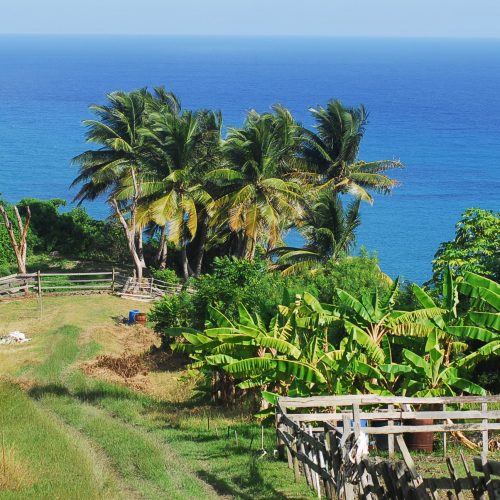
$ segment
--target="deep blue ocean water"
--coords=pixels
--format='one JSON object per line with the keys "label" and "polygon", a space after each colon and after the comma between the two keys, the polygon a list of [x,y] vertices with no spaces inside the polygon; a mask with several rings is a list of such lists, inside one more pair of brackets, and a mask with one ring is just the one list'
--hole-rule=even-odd
{"label": "deep blue ocean water", "polygon": [[[68,189],[75,172],[68,160],[86,148],[81,120],[90,117],[87,107],[92,102],[103,103],[106,92],[163,84],[177,94],[186,108],[214,107],[223,111],[226,126],[239,126],[249,108],[265,111],[278,102],[290,108],[301,123],[312,124],[307,108],[336,97],[349,105],[363,103],[371,114],[360,157],[366,160],[401,158],[407,169],[392,174],[403,183],[390,197],[377,196],[374,206],[364,205],[358,243],[379,254],[382,268],[387,274],[421,282],[430,277],[431,261],[440,242],[452,238],[456,221],[466,207],[499,208],[500,167],[500,40],[307,39],[263,38],[51,37],[4,36],[0,38],[0,194],[10,202],[26,197],[73,199],[75,192]],[[103,202],[88,206],[89,213],[102,218],[109,213]]]}

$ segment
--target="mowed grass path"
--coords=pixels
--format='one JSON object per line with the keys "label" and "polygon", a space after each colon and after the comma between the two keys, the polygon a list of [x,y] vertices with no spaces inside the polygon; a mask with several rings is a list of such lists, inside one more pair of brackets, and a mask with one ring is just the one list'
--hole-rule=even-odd
{"label": "mowed grass path", "polygon": [[[119,335],[130,335],[133,329],[115,326],[112,319],[125,314],[137,304],[106,296],[46,298],[41,320],[35,300],[0,304],[0,334],[16,329],[24,331],[34,338],[32,343],[0,349],[0,400],[0,423],[9,461],[18,478],[4,490],[0,480],[0,498],[166,498],[170,499],[213,498],[307,498],[311,494],[304,484],[295,484],[285,464],[275,460],[272,455],[274,440],[271,428],[265,434],[266,455],[261,457],[260,429],[247,416],[231,415],[206,407],[200,408],[191,402],[152,397],[108,382],[87,377],[78,368],[79,363],[103,353],[116,351],[116,335],[105,336],[110,328],[119,328]],[[183,385],[184,372],[170,374],[165,380],[172,385]]]}

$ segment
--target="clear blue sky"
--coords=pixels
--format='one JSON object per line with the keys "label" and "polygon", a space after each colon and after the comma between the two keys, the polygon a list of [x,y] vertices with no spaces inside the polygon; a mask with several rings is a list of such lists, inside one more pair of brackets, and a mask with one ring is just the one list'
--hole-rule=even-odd
{"label": "clear blue sky", "polygon": [[35,33],[58,34],[66,33],[107,34],[223,35],[370,36],[449,37],[500,37],[500,0],[173,0],[0,0],[0,33]]}

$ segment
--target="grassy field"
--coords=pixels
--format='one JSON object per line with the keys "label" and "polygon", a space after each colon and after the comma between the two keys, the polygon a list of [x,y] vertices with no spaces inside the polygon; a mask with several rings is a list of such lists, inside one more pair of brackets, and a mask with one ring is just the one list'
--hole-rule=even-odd
{"label": "grassy field", "polygon": [[96,356],[105,355],[127,360],[149,349],[158,339],[146,328],[124,326],[121,321],[131,308],[145,309],[144,305],[105,295],[90,296],[44,297],[43,307],[34,299],[0,304],[0,335],[20,329],[34,340],[27,344],[0,347],[0,420],[2,447],[0,470],[0,498],[166,498],[170,499],[211,498],[308,498],[312,496],[304,482],[295,484],[287,466],[273,457],[274,437],[272,429],[266,429],[264,436],[264,453],[261,449],[261,428],[245,413],[225,412],[193,400],[196,378],[182,369],[174,359],[162,361],[162,370],[148,369],[127,377],[95,362]]}

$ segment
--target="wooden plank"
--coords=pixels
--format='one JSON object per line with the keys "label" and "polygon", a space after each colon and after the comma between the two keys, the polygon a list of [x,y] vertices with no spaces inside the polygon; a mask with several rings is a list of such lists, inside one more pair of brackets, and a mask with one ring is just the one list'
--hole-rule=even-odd
{"label": "wooden plank", "polygon": [[472,493],[475,500],[481,500],[482,495],[478,487],[478,483],[472,475],[468,464],[461,449],[460,451],[460,455],[462,462],[463,466],[470,484],[469,487]]}
{"label": "wooden plank", "polygon": [[453,484],[456,496],[457,496],[458,500],[463,500],[464,498],[462,491],[461,485],[458,481],[453,461],[450,457],[446,457],[446,462]]}
{"label": "wooden plank", "polygon": [[[432,419],[449,419],[453,420],[466,419],[482,419],[486,418],[491,420],[500,419],[500,410],[490,410],[486,412],[479,410],[468,410],[430,411],[407,411],[381,410],[377,411],[366,412],[360,411],[359,414],[360,419],[369,421],[374,420],[387,420]],[[343,414],[352,414],[346,411],[335,413],[288,413],[288,417],[295,422],[314,422],[342,420]]]}
{"label": "wooden plank", "polygon": [[393,426],[391,427],[387,426],[381,427],[364,427],[363,432],[367,434],[397,434],[409,432],[413,432],[417,433],[424,432],[441,432],[466,431],[500,430],[500,422],[496,423],[490,423],[486,424],[480,423],[434,424],[424,425]]}
{"label": "wooden plank", "polygon": [[97,285],[96,286],[88,285],[75,286],[67,285],[58,285],[60,286],[52,285],[46,285],[42,283],[42,287],[44,290],[61,289],[74,289],[79,290],[77,289],[98,290],[109,290],[110,286],[105,285],[107,286]]}
{"label": "wooden plank", "polygon": [[108,276],[112,276],[113,272],[84,272],[82,273],[41,273],[42,278],[45,277],[54,277],[75,276],[104,276],[104,275]]}
{"label": "wooden plank", "polygon": [[[322,477],[330,481],[333,481],[333,478],[328,471],[319,467],[309,456],[309,451],[304,447],[304,443],[300,439],[297,441],[299,450],[296,455],[299,460],[307,465],[311,469],[316,473]],[[292,445],[294,438],[293,436],[282,431],[278,430],[281,438],[284,442],[286,446],[290,449],[292,454],[294,453]]]}
{"label": "wooden plank", "polygon": [[[488,437],[488,430],[486,427],[486,429],[482,431],[482,446],[483,456],[487,456],[489,450],[488,447],[489,438]],[[487,411],[487,402],[485,402],[481,404],[481,408],[484,413],[488,412]],[[484,418],[483,420],[483,424],[488,424],[488,418]]]}
{"label": "wooden plank", "polygon": [[[112,279],[108,278],[101,278],[99,279],[69,279],[68,282],[69,284],[82,283],[100,283],[104,282],[108,283],[112,283]],[[42,286],[47,285],[53,284],[57,284],[63,282],[60,280],[42,280]]]}
{"label": "wooden plank", "polygon": [[[390,434],[388,437],[388,450],[389,458],[393,458],[395,453],[394,442],[394,435]],[[388,413],[392,414],[394,409],[394,405],[392,403],[388,405]],[[392,420],[388,420],[388,426],[392,427],[394,423],[394,421]]]}
{"label": "wooden plank", "polygon": [[356,439],[359,437],[361,431],[360,430],[360,418],[359,413],[360,413],[359,409],[359,405],[355,403],[352,408],[353,408],[352,412],[353,416],[354,426],[354,431]]}
{"label": "wooden plank", "polygon": [[303,398],[280,397],[279,400],[283,408],[307,408],[337,406],[350,406],[355,402],[360,405],[387,404],[391,403],[398,404],[461,404],[484,403],[482,402],[493,403],[500,402],[500,395],[488,396],[466,396],[444,397],[409,397],[387,396],[365,395],[352,395],[348,396],[322,396]]}
{"label": "wooden plank", "polygon": [[393,499],[400,500],[404,500],[404,496],[401,490],[398,486],[398,480],[395,471],[390,463],[386,461],[384,461],[377,466],[380,471],[382,476],[384,480],[385,485],[388,492],[388,498]]}
{"label": "wooden plank", "polygon": [[420,481],[423,479],[418,473],[414,462],[408,450],[402,434],[396,434],[396,441],[400,451],[402,453],[404,461],[413,479],[413,480]]}

